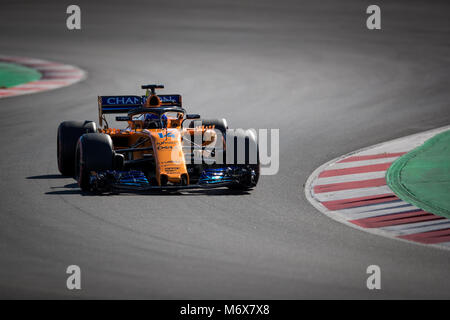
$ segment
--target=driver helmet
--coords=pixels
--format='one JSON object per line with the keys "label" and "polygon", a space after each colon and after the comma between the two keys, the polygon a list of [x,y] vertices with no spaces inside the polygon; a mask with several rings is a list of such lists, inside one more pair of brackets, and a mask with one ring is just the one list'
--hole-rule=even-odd
{"label": "driver helmet", "polygon": [[[158,115],[151,113],[146,113],[144,119],[146,121],[153,120],[157,120],[159,119]],[[163,125],[164,129],[167,125],[167,117],[164,113],[161,117],[161,121]]]}

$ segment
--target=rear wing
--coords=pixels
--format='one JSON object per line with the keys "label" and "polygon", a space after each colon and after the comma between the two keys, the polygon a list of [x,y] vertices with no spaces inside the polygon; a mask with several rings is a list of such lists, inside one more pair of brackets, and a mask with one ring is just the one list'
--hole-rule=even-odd
{"label": "rear wing", "polygon": [[[105,114],[110,114],[127,113],[133,109],[140,108],[144,106],[146,102],[149,97],[147,96],[98,96],[99,121],[99,125],[102,126],[103,120]],[[159,106],[162,107],[182,107],[182,99],[181,95],[152,95],[157,97],[160,101]]]}

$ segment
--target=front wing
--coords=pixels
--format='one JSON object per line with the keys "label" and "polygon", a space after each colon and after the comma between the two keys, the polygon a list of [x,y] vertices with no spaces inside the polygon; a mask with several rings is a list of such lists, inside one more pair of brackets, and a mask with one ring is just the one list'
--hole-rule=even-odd
{"label": "front wing", "polygon": [[152,184],[142,171],[135,170],[127,171],[123,171],[111,170],[99,172],[92,172],[90,180],[92,191],[99,192],[137,192],[173,190],[211,188],[230,187],[228,186],[238,185],[244,181],[252,181],[256,175],[255,171],[249,167],[245,166],[225,166],[227,167],[211,168],[204,169],[196,184],[182,185],[169,185],[161,186]]}

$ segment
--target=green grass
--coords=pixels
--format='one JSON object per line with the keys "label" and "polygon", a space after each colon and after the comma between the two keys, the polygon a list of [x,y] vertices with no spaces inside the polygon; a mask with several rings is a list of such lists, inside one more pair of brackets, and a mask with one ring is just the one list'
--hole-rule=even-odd
{"label": "green grass", "polygon": [[42,77],[42,75],[39,71],[19,65],[11,63],[6,63],[0,62],[0,88],[8,88],[32,81],[36,81]]}
{"label": "green grass", "polygon": [[387,171],[386,176],[387,182],[390,188],[395,192],[398,197],[407,202],[411,203],[424,210],[435,214],[450,218],[450,131],[446,131],[435,136],[427,141],[422,145],[396,160]]}

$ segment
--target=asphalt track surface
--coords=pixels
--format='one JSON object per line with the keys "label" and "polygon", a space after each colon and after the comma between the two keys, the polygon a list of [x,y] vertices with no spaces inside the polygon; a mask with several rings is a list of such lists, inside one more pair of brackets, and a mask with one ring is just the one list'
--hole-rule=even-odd
{"label": "asphalt track surface", "polygon": [[[0,143],[2,147],[0,190],[0,298],[267,298],[450,298],[450,253],[380,237],[349,228],[317,212],[304,197],[303,184],[314,169],[333,158],[365,146],[448,124],[450,120],[450,34],[449,1],[379,1],[382,11],[382,31],[368,31],[365,26],[367,1],[219,1],[215,0],[138,2],[134,1],[76,1],[82,7],[82,31],[68,31],[65,26],[67,2],[27,1],[2,1],[0,15],[0,53],[34,57],[77,65],[89,72],[87,80],[72,86],[44,93],[0,99]],[[97,119],[96,95],[140,93],[139,84],[164,82],[168,92],[182,93],[187,109],[207,117],[226,117],[232,127],[280,128],[280,170],[276,176],[263,176],[255,192],[243,195],[232,195],[219,191],[189,193],[184,195],[148,195],[90,196],[81,194],[72,180],[59,175],[56,163],[56,127],[63,120]],[[380,265],[382,273],[382,291],[369,291],[366,287],[366,267],[372,264]],[[66,290],[66,266],[78,264],[82,271],[82,291]]]}

